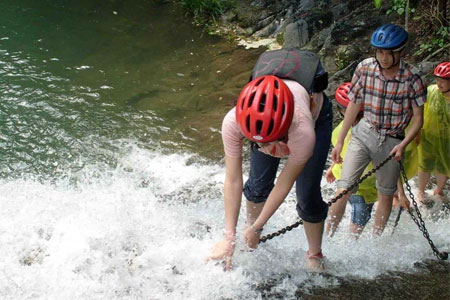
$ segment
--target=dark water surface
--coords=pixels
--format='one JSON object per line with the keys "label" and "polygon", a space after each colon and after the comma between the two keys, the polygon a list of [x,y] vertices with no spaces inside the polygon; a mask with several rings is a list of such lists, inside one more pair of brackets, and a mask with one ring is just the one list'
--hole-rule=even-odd
{"label": "dark water surface", "polygon": [[[230,106],[241,86],[247,78],[255,57],[262,50],[248,51],[237,49],[227,42],[204,33],[200,28],[194,27],[178,8],[157,1],[91,1],[1,1],[0,6],[0,86],[2,94],[1,109],[3,116],[8,116],[6,123],[1,124],[3,140],[14,141],[7,149],[13,156],[31,159],[27,143],[37,143],[43,139],[55,139],[55,153],[71,152],[70,148],[81,139],[96,136],[107,139],[133,136],[149,144],[142,130],[148,130],[148,134],[168,148],[185,149],[216,158],[221,156],[220,136],[218,132],[223,114]],[[3,157],[7,164],[19,169],[26,167],[21,162]],[[50,129],[39,126],[39,122],[53,123]],[[151,128],[135,126],[138,121]]]}
{"label": "dark water surface", "polygon": [[[249,77],[254,62],[263,49],[245,50],[219,38],[206,34],[176,7],[161,1],[98,1],[2,0],[0,4],[0,254],[0,299],[228,299],[279,298],[294,299],[450,299],[449,263],[433,261],[427,244],[407,216],[403,216],[396,237],[383,237],[384,248],[366,235],[357,246],[343,234],[325,244],[331,275],[309,275],[301,268],[305,239],[298,231],[262,247],[253,254],[240,253],[236,260],[236,270],[225,275],[219,267],[204,264],[202,259],[222,233],[223,219],[223,166],[216,162],[223,156],[219,131],[222,118]],[[296,219],[292,194],[267,226],[277,230]],[[440,221],[432,222],[430,234],[446,249],[449,245],[449,220],[446,214]],[[335,190],[327,184],[323,192],[328,199]]]}

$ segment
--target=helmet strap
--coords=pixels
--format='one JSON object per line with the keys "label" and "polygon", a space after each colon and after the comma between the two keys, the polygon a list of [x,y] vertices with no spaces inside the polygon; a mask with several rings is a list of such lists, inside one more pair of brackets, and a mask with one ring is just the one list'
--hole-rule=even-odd
{"label": "helmet strap", "polygon": [[393,51],[395,50],[391,50],[390,49],[393,62],[388,68],[382,68],[380,63],[376,56],[376,52],[377,48],[375,48],[375,55],[374,55],[377,62],[380,68],[380,69],[384,69],[389,70],[399,65],[400,63],[401,58],[400,55],[397,61],[395,58],[394,52],[401,52],[403,49],[403,47],[399,49],[401,50]]}

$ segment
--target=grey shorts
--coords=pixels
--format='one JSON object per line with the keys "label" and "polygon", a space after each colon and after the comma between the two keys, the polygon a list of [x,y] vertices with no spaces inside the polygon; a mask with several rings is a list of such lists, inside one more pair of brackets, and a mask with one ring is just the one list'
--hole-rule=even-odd
{"label": "grey shorts", "polygon": [[[364,170],[371,160],[375,167],[388,157],[390,152],[402,140],[387,136],[380,136],[375,130],[371,128],[368,122],[363,118],[357,125],[352,128],[352,134],[344,160],[341,179],[337,181],[337,187],[347,189],[362,176]],[[399,169],[399,163],[394,160],[390,160],[376,172],[376,187],[379,192],[385,195],[393,195],[397,188],[397,180],[400,174]],[[355,187],[352,191],[353,193],[357,191],[358,187]]]}

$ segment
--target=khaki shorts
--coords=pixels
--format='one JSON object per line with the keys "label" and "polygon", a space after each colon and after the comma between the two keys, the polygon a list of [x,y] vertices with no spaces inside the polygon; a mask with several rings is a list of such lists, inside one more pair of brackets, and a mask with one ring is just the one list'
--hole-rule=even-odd
{"label": "khaki shorts", "polygon": [[[401,142],[401,140],[388,136],[381,136],[375,130],[371,128],[368,122],[363,118],[357,125],[352,128],[352,134],[344,160],[341,179],[337,181],[337,187],[344,189],[348,188],[361,177],[367,165],[372,161],[374,166],[376,166],[386,159],[393,148]],[[394,160],[390,160],[376,172],[376,187],[379,192],[385,195],[393,195],[397,189],[397,183],[400,173],[399,163]],[[355,193],[358,187],[356,187],[351,191]]]}

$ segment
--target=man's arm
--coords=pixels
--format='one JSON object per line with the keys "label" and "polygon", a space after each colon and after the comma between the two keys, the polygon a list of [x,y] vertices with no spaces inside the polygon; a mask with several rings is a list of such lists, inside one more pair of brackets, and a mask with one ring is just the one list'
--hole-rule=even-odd
{"label": "man's arm", "polygon": [[[403,186],[402,179],[399,177],[397,181],[397,188],[398,200],[398,204],[399,206],[405,208],[403,209],[409,210],[410,206],[410,203],[408,199],[405,194]],[[395,196],[394,198],[394,203],[395,201]]]}
{"label": "man's arm", "polygon": [[401,143],[394,147],[390,153],[390,155],[394,154],[394,159],[397,160],[401,160],[405,149],[408,144],[413,140],[421,129],[423,124],[423,106],[415,107],[413,105],[413,113],[412,122],[405,137]]}

